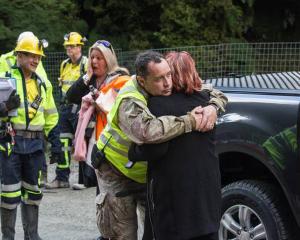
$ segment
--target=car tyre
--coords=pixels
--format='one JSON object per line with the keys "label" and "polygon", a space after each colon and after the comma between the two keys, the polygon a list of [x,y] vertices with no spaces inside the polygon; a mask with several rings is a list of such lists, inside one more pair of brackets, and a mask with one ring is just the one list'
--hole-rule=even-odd
{"label": "car tyre", "polygon": [[291,217],[287,220],[289,212],[287,204],[281,196],[283,195],[275,186],[258,181],[246,180],[234,182],[222,188],[222,217],[219,232],[219,240],[240,239],[250,240],[254,239],[269,240],[292,240],[288,233],[290,228],[289,224]]}

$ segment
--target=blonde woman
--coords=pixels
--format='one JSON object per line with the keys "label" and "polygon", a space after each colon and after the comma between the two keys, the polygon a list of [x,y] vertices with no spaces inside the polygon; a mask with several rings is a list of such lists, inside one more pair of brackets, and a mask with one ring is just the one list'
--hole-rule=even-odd
{"label": "blonde woman", "polygon": [[[107,122],[106,116],[118,91],[130,78],[128,70],[119,66],[117,60],[115,52],[111,44],[105,40],[97,40],[92,46],[89,51],[89,60],[87,74],[78,79],[71,87],[67,93],[68,102],[69,101],[73,103],[80,104],[83,97],[90,93],[92,91],[96,94],[98,98],[95,102],[95,109],[94,113],[85,132],[85,137],[90,139],[88,144],[86,158],[85,176],[93,175],[89,173],[95,169],[92,168],[90,160],[92,148],[106,124]],[[99,217],[97,217],[97,221],[100,222]],[[96,172],[97,178],[99,178],[97,171]],[[76,151],[76,144],[75,146],[75,153]]]}

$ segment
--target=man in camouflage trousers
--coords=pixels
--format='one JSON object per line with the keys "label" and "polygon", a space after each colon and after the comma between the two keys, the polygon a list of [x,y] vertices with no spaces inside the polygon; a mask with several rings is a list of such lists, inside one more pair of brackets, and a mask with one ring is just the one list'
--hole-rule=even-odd
{"label": "man in camouflage trousers", "polygon": [[[222,92],[208,87],[211,96],[210,105],[203,108],[196,108],[192,112],[180,117],[170,116],[164,116],[157,118],[152,114],[147,107],[147,100],[149,96],[168,95],[172,92],[172,84],[171,71],[168,64],[161,54],[152,51],[148,51],[138,55],[135,63],[137,76],[126,83],[119,93],[114,106],[108,115],[108,122],[93,150],[92,163],[95,168],[100,192],[96,199],[97,207],[97,223],[103,239],[141,239],[137,235],[138,224],[136,211],[138,206],[142,206],[144,202],[140,200],[141,193],[145,192],[146,170],[147,166],[145,162],[137,162],[133,167],[129,169],[124,166],[128,163],[128,150],[132,141],[139,144],[148,143],[158,143],[167,141],[180,135],[193,130],[204,131],[210,130],[216,121],[218,108],[224,111],[227,99]],[[141,217],[139,228],[143,229],[143,217]]]}

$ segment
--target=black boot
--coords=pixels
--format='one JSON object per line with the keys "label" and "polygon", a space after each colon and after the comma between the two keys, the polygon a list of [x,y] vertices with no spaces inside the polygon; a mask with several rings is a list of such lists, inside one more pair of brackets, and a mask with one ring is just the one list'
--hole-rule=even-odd
{"label": "black boot", "polygon": [[29,205],[22,203],[21,206],[21,214],[23,227],[24,233],[24,240],[41,240],[38,233],[38,223],[39,207],[34,205]]}
{"label": "black boot", "polygon": [[15,232],[15,227],[17,212],[17,208],[11,210],[9,209],[1,208],[1,226],[2,236],[2,240],[14,240]]}

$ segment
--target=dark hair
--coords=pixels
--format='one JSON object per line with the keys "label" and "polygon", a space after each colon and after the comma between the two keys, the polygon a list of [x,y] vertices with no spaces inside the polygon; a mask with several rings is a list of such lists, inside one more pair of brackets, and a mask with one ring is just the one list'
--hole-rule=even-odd
{"label": "dark hair", "polygon": [[158,52],[150,50],[147,50],[137,55],[135,62],[136,75],[138,76],[145,77],[149,74],[148,71],[148,64],[151,62],[160,63],[164,58],[162,54]]}

